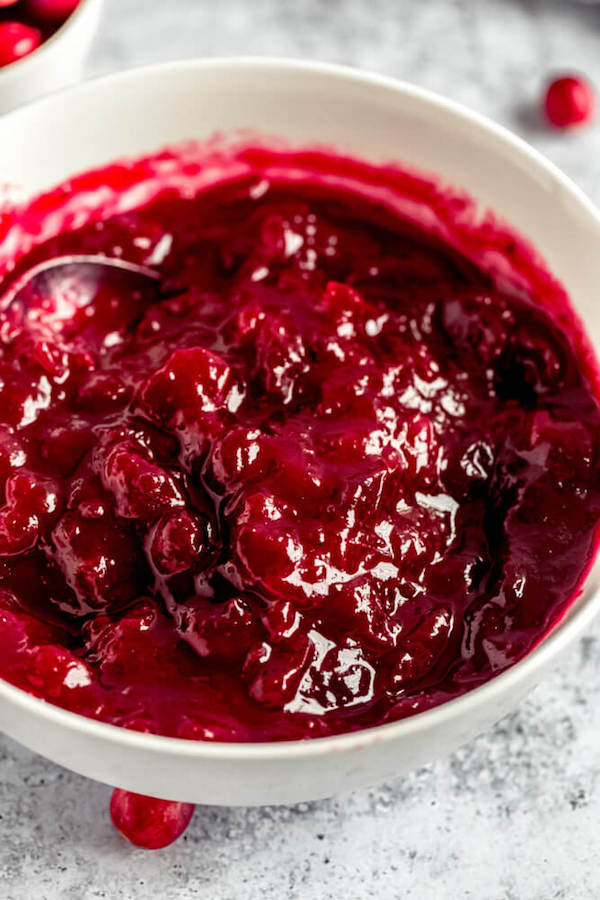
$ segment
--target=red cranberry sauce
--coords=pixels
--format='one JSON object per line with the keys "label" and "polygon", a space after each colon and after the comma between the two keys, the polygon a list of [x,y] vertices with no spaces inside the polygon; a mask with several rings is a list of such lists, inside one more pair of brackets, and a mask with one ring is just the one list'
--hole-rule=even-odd
{"label": "red cranberry sauce", "polygon": [[589,121],[593,117],[595,102],[594,90],[590,82],[578,75],[571,75],[557,78],[548,85],[544,97],[544,112],[549,122],[557,128],[568,128],[579,125]]}
{"label": "red cranberry sauce", "polygon": [[193,739],[251,741],[321,736],[399,719],[468,691],[523,657],[561,616],[592,562],[600,510],[598,451],[600,416],[586,344],[561,291],[524,243],[488,218],[475,219],[469,201],[415,175],[318,154],[245,149],[200,188],[211,165],[167,155],[86,175],[20,211],[6,229],[4,246],[30,250],[12,272],[65,252],[101,253],[155,266],[163,276],[155,303],[107,284],[76,314],[68,297],[29,313],[10,308],[0,321],[0,469],[5,498],[0,514],[0,674],[13,684],[70,710],[133,729]]}

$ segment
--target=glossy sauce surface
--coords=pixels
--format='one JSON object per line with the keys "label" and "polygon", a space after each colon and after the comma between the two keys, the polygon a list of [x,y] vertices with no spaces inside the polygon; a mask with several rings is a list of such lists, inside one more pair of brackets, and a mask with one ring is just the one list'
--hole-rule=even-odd
{"label": "glossy sauce surface", "polygon": [[251,741],[321,736],[395,720],[466,692],[523,657],[563,613],[593,558],[600,505],[597,465],[600,416],[589,355],[563,293],[525,244],[489,219],[468,222],[469,202],[417,176],[321,154],[248,148],[222,162],[212,185],[202,183],[207,164],[165,156],[90,174],[32,204],[5,227],[5,246],[25,255],[15,266],[5,251],[6,282],[35,262],[68,252],[101,253],[155,266],[162,276],[158,295],[140,294],[126,281],[105,280],[91,299],[72,294],[26,312],[12,306],[0,320],[0,471],[5,500],[0,512],[0,674],[19,687],[69,709],[126,727],[193,739]]}

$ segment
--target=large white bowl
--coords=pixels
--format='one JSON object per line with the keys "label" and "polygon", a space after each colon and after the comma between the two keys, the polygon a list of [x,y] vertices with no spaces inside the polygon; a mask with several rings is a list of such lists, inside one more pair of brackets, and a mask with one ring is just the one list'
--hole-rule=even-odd
{"label": "large white bowl", "polygon": [[[375,75],[327,65],[275,60],[240,59],[177,63],[125,72],[55,95],[0,120],[0,169],[3,178],[36,192],[78,171],[123,155],[140,154],[183,139],[205,137],[216,131],[245,127],[300,142],[329,142],[373,160],[396,159],[437,173],[494,210],[534,242],[571,295],[597,350],[600,345],[600,316],[596,310],[600,276],[600,218],[591,204],[569,180],[522,141],[485,119],[428,92]],[[600,605],[600,595],[588,588],[560,624],[525,660],[473,692],[407,720],[346,735],[305,741],[257,744],[200,743],[147,735],[96,722],[55,707],[0,681],[0,725],[5,732],[32,749],[73,770],[112,785],[165,798],[216,804],[286,803],[326,796],[382,781],[430,761],[474,737],[512,708],[555,660],[560,651],[585,629]]]}
{"label": "large white bowl", "polygon": [[0,113],[5,113],[37,97],[67,86],[81,79],[85,59],[98,24],[102,0],[80,0],[79,5],[58,30],[35,51],[22,59],[0,69]]}

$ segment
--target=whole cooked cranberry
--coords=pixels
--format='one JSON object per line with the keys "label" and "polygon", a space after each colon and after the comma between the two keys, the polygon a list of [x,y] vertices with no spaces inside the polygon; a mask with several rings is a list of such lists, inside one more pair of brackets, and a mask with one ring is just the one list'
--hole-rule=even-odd
{"label": "whole cooked cranberry", "polygon": [[116,607],[131,599],[140,586],[144,582],[145,570],[135,536],[106,517],[98,518],[85,517],[80,511],[67,511],[58,522],[51,535],[54,558],[75,598],[72,611],[76,614],[86,614],[93,610],[102,610]]}
{"label": "whole cooked cranberry", "polygon": [[204,413],[212,413],[226,408],[231,395],[233,384],[231,369],[222,358],[202,347],[193,347],[176,350],[162,367],[151,375],[142,389],[141,400],[145,412],[157,423],[169,426],[180,426],[185,423],[193,422]]}
{"label": "whole cooked cranberry", "polygon": [[340,624],[358,641],[365,647],[371,647],[377,650],[394,648],[401,629],[386,613],[383,600],[383,591],[380,583],[366,576],[352,586],[344,585],[335,585],[330,591],[328,598],[328,609]]}
{"label": "whole cooked cranberry", "polygon": [[72,13],[79,4],[80,0],[26,0],[26,7],[33,18],[44,20],[58,22],[66,20]]}
{"label": "whole cooked cranberry", "polygon": [[57,485],[52,479],[42,478],[31,473],[19,472],[7,479],[5,488],[6,504],[0,508],[0,556],[10,556],[28,551],[34,547],[42,529],[53,519],[58,510],[59,502]]}
{"label": "whole cooked cranberry", "polygon": [[367,420],[376,418],[376,409],[373,401],[381,387],[381,372],[375,369],[366,356],[358,369],[357,365],[345,366],[337,365],[330,376],[324,379],[321,385],[321,404],[320,408],[323,414],[335,418]]}
{"label": "whole cooked cranberry", "polygon": [[105,488],[114,494],[117,514],[124,518],[140,519],[144,521],[153,521],[160,515],[170,509],[183,506],[184,502],[181,492],[172,476],[163,468],[146,459],[136,450],[135,446],[124,442],[116,445],[109,453],[101,473],[102,481]]}
{"label": "whole cooked cranberry", "polygon": [[368,312],[369,310],[363,298],[355,289],[348,285],[332,281],[327,284],[326,289],[320,301],[319,308],[337,317],[338,321],[348,320],[357,312],[363,311]]}
{"label": "whole cooked cranberry", "polygon": [[557,128],[567,128],[585,123],[593,116],[595,101],[592,85],[584,77],[577,75],[559,77],[548,85],[544,98],[544,111],[549,122]]}
{"label": "whole cooked cranberry", "polygon": [[42,43],[42,35],[40,30],[17,21],[0,22],[0,66],[5,66],[17,61],[33,52]]}
{"label": "whole cooked cranberry", "polygon": [[263,579],[271,582],[274,578],[284,580],[292,573],[302,553],[302,548],[293,529],[288,524],[271,523],[267,522],[241,527],[237,535],[237,549],[240,557],[252,578]]}
{"label": "whole cooked cranberry", "polygon": [[194,810],[193,804],[158,799],[120,789],[114,789],[110,804],[110,813],[113,823],[123,836],[136,846],[146,849],[159,849],[169,845],[182,835],[191,820]]}
{"label": "whole cooked cranberry", "polygon": [[339,481],[330,472],[328,478],[325,477],[325,469],[312,451],[304,452],[302,448],[280,438],[271,449],[274,469],[267,482],[273,493],[307,514],[323,508]]}
{"label": "whole cooked cranberry", "polygon": [[272,462],[272,439],[267,438],[259,429],[254,429],[241,426],[237,426],[227,431],[223,438],[215,444],[212,455],[212,471],[218,482],[225,486],[229,486],[233,482],[242,481],[246,484],[251,480],[260,478],[264,476]]}
{"label": "whole cooked cranberry", "polygon": [[208,549],[208,535],[207,524],[203,517],[185,510],[176,510],[161,517],[150,534],[147,550],[147,555],[152,566],[161,574],[171,575],[191,569],[206,561]]}

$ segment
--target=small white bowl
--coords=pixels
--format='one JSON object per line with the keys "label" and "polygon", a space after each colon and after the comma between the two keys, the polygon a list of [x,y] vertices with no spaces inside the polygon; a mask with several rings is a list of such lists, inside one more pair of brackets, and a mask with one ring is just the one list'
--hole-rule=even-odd
{"label": "small white bowl", "polygon": [[53,35],[45,41],[32,53],[22,59],[0,69],[0,114],[7,112],[38,97],[74,83],[82,78],[84,62],[98,24],[102,0],[82,0],[75,10]]}
{"label": "small white bowl", "polygon": [[[462,187],[531,240],[569,292],[595,346],[600,348],[600,316],[596,297],[600,280],[600,217],[592,205],[569,180],[521,140],[487,120],[426,91],[379,76],[328,65],[278,60],[228,59],[164,64],[119,74],[49,97],[0,120],[0,168],[3,180],[19,184],[28,192],[38,192],[77,172],[126,155],[138,155],[172,143],[242,127],[301,143],[328,143],[375,161],[397,159]],[[553,663],[561,650],[585,630],[600,606],[600,594],[588,588],[556,628],[520,663],[471,693],[407,720],[345,735],[305,741],[256,744],[201,743],[142,734],[87,719],[48,704],[0,680],[0,725],[5,732],[30,748],[79,773],[116,786],[169,799],[231,805],[286,803],[317,798],[375,783],[428,762],[474,737],[511,709]]]}

